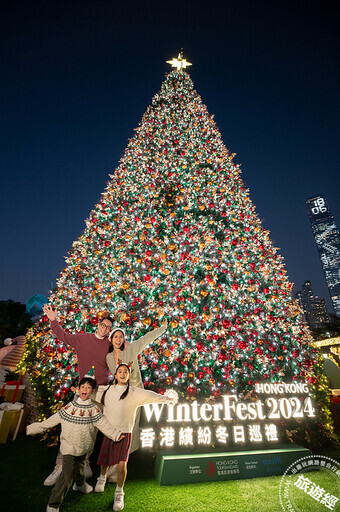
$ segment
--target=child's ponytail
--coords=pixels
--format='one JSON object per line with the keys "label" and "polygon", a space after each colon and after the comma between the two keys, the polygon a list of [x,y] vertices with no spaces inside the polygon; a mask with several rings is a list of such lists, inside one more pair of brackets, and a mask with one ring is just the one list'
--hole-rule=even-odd
{"label": "child's ponytail", "polygon": [[101,404],[104,405],[105,399],[106,394],[112,384],[112,380],[105,390],[102,395],[101,400]]}
{"label": "child's ponytail", "polygon": [[122,394],[119,399],[120,400],[121,400],[125,399],[129,392],[129,389],[130,385],[129,380],[127,383],[127,387],[125,391]]}

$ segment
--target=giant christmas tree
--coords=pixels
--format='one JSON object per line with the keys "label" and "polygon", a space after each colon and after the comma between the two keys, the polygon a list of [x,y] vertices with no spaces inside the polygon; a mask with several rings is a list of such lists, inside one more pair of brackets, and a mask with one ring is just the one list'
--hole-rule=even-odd
{"label": "giant christmas tree", "polygon": [[[58,309],[62,326],[71,332],[93,331],[100,316],[110,313],[126,328],[129,338],[139,337],[168,317],[169,327],[160,344],[151,346],[141,357],[141,366],[144,372],[145,387],[159,391],[171,387],[178,391],[182,399],[199,397],[215,399],[223,393],[238,393],[253,389],[255,382],[287,380],[305,381],[320,388],[323,384],[315,352],[310,345],[311,339],[302,322],[300,311],[291,295],[292,284],[288,281],[282,260],[262,225],[240,177],[240,169],[224,145],[215,123],[193,86],[192,80],[184,69],[186,62],[180,57],[172,62],[179,68],[169,73],[144,115],[98,203],[89,215],[83,234],[74,243],[49,303]],[[29,371],[41,402],[43,414],[57,409],[67,399],[71,382],[76,374],[75,354],[53,337],[47,318],[43,317],[30,331],[28,347],[23,364]]]}

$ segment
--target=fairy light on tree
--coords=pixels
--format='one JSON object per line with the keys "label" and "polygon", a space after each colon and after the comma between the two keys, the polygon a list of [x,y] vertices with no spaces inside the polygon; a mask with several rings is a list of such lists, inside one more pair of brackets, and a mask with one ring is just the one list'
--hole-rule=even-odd
{"label": "fairy light on tree", "polygon": [[[268,231],[262,226],[240,177],[240,166],[233,163],[234,155],[226,148],[213,118],[197,93],[185,68],[190,65],[181,54],[168,63],[177,68],[167,74],[159,92],[153,98],[98,202],[87,220],[83,234],[74,242],[49,303],[58,309],[63,328],[72,332],[94,331],[101,315],[109,313],[117,318],[124,311],[124,326],[129,336],[142,335],[168,317],[170,326],[159,344],[149,347],[140,358],[146,387],[163,392],[169,386],[177,391],[181,399],[218,397],[226,393],[238,393],[253,389],[257,381],[305,381],[316,387],[320,379],[320,365],[310,344],[312,340],[302,321],[301,312],[291,295],[292,285],[287,278],[282,259],[270,240]],[[22,365],[30,371],[45,413],[60,407],[60,402],[66,401],[71,382],[76,374],[75,354],[52,336],[47,318],[43,317],[29,332],[26,354]],[[47,403],[44,398],[53,396]],[[325,423],[330,427],[328,416]]]}

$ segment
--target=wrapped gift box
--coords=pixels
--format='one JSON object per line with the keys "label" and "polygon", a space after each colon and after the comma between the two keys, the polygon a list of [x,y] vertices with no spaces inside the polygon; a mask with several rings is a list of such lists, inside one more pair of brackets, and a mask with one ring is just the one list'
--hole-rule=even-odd
{"label": "wrapped gift box", "polygon": [[16,402],[20,402],[23,393],[26,385],[22,385],[21,382],[17,381],[9,381],[4,384],[1,390],[0,396],[3,396],[5,402],[10,402],[14,403]]}
{"label": "wrapped gift box", "polygon": [[0,444],[5,444],[6,442],[15,440],[17,436],[23,432],[27,417],[29,413],[29,408],[20,403],[5,403],[1,404],[0,417]]}

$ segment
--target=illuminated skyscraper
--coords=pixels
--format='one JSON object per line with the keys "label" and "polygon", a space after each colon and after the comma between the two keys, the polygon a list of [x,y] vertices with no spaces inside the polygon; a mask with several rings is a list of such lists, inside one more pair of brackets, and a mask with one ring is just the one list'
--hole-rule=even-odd
{"label": "illuminated skyscraper", "polygon": [[311,329],[319,329],[325,327],[327,327],[331,320],[327,311],[326,305],[324,300],[314,296],[313,290],[310,281],[305,281],[302,286],[302,290],[297,292],[295,296],[298,300],[304,314],[305,320],[308,324]]}
{"label": "illuminated skyscraper", "polygon": [[306,201],[310,221],[320,259],[324,272],[335,314],[340,317],[340,236],[339,231],[336,226],[334,218],[324,197],[319,195]]}

